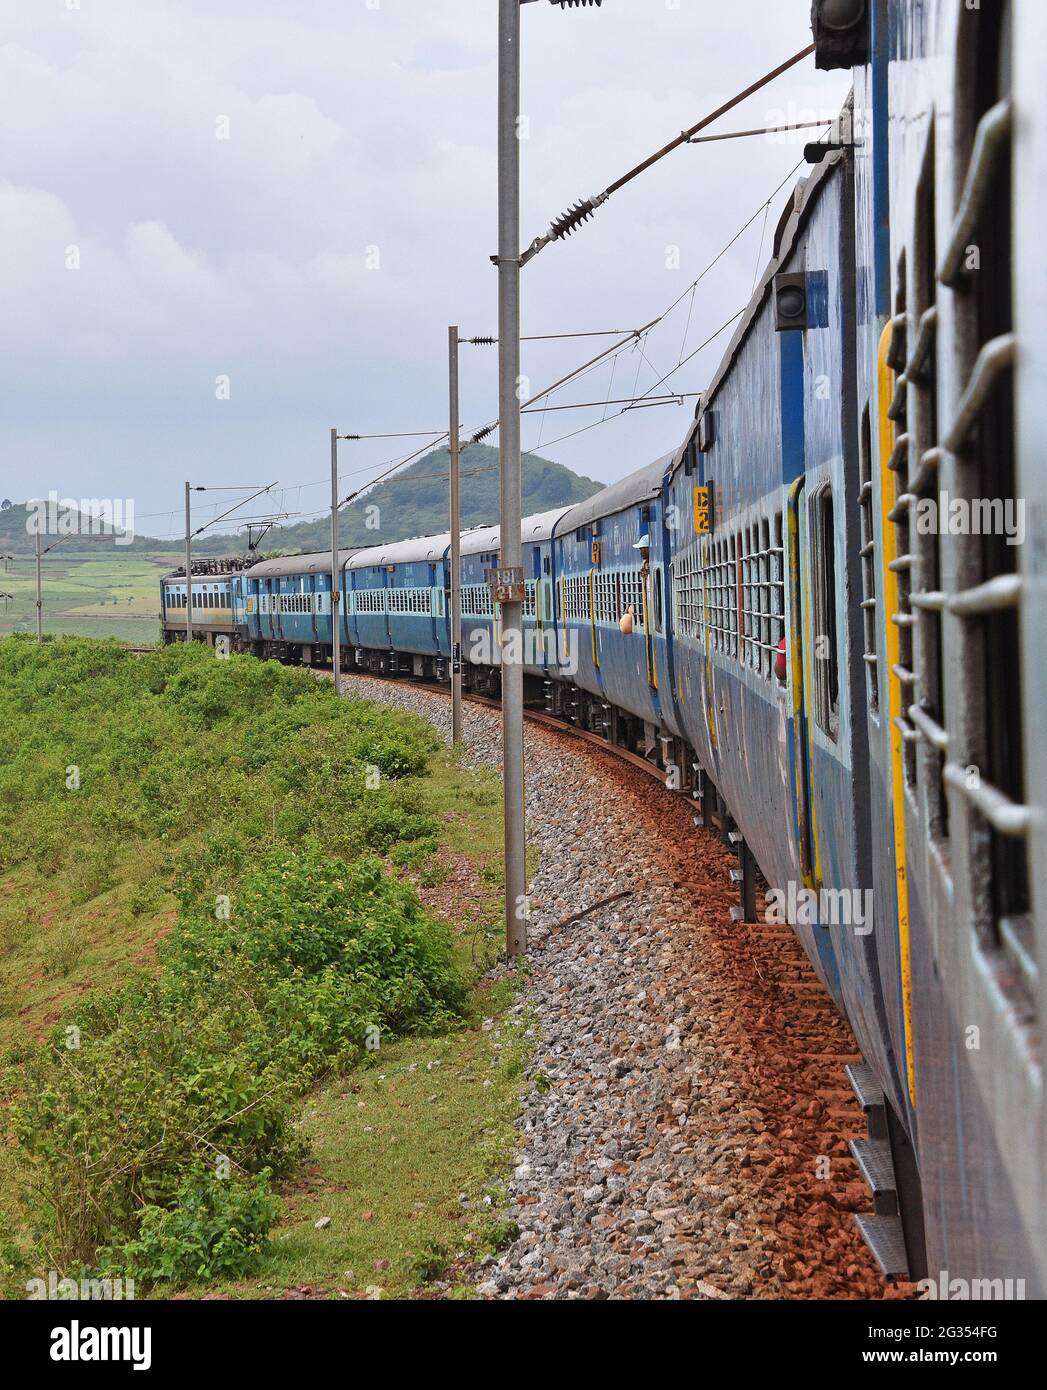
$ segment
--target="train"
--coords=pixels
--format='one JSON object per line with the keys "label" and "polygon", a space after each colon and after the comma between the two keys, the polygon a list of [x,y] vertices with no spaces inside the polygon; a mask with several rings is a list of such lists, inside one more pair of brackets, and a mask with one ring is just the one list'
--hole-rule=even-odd
{"label": "train", "polygon": [[[872,1195],[857,1223],[884,1273],[940,1298],[1042,1298],[1047,1290],[1047,1153],[1041,1043],[1047,948],[1047,860],[1044,841],[1047,740],[1036,739],[1047,622],[1047,474],[1040,451],[1047,436],[1047,285],[1039,240],[1047,145],[1039,73],[1047,47],[1047,8],[1030,0],[815,0],[813,22],[817,66],[852,71],[852,92],[829,137],[806,148],[809,170],[785,205],[767,267],[678,448],[579,503],[524,520],[523,664],[530,701],[651,762],[737,854],[738,917],[751,921],[758,901],[794,928],[819,978],[849,1022],[864,1060],[846,1068],[869,1128],[850,1148]],[[340,635],[349,665],[378,674],[447,680],[452,663],[448,534],[347,551],[339,555]],[[323,666],[331,657],[331,555],[270,559],[222,578],[169,576],[162,583],[164,640],[184,638],[186,601],[194,606],[194,635],[263,657]],[[462,534],[463,669],[466,688],[496,695],[505,634],[489,582],[500,558],[497,526]]]}

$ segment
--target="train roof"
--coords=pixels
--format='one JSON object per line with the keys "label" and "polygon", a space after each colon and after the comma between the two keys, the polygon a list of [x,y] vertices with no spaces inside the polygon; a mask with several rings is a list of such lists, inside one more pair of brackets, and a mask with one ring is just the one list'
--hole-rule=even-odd
{"label": "train roof", "polygon": [[[559,521],[571,511],[571,506],[561,506],[523,518],[521,526],[522,539],[524,543],[546,540],[552,536]],[[462,554],[474,554],[500,550],[500,526],[477,528],[462,535]]]}
{"label": "train roof", "polygon": [[486,551],[497,551],[500,546],[500,526],[493,526],[477,527],[470,531],[463,533],[461,540],[461,554],[468,555],[482,553]]}
{"label": "train roof", "polygon": [[743,343],[771,292],[774,277],[792,253],[795,243],[813,211],[822,188],[844,156],[842,151],[830,151],[808,177],[799,180],[780,226],[774,255],[767,266],[720,364],[702,398],[702,412],[711,403],[734,363]]}
{"label": "train roof", "polygon": [[[331,571],[331,551],[324,551],[276,558],[259,562],[246,571],[247,575],[252,578],[264,578],[288,575],[296,575]],[[339,563],[343,569],[350,559],[358,551],[354,549],[339,549]]]}
{"label": "train roof", "polygon": [[[450,545],[450,532],[445,532],[435,536],[419,537],[355,552],[350,569],[425,561],[434,562],[444,557]],[[561,506],[524,518],[522,524],[522,537],[525,542],[548,539],[552,535],[558,521],[570,511],[571,507]],[[461,532],[461,554],[469,555],[498,550],[500,545],[500,526],[477,526]]]}
{"label": "train roof", "polygon": [[441,560],[450,543],[450,532],[432,536],[426,536],[391,542],[356,551],[349,569]]}
{"label": "train roof", "polygon": [[614,483],[572,508],[566,516],[562,531],[566,532],[587,524],[595,519],[606,517],[659,494],[666,468],[671,462],[674,456],[670,454],[646,465]]}
{"label": "train roof", "polygon": [[522,525],[522,538],[525,543],[549,539],[553,534],[559,521],[573,510],[573,506],[562,506],[524,518]]}
{"label": "train roof", "polygon": [[[450,532],[436,535],[417,537],[372,547],[340,550],[339,556],[342,567],[352,569],[418,562],[436,562],[444,557],[450,544]],[[245,571],[252,579],[325,572],[330,570],[330,551],[283,557],[260,562]],[[552,536],[559,521],[573,511],[573,507],[561,506],[523,518],[522,535],[524,542],[545,540]],[[497,526],[480,526],[462,532],[461,554],[471,555],[499,549],[501,529]],[[617,484],[597,495],[603,497],[623,485]]]}
{"label": "train roof", "polygon": [[[773,254],[751,298],[720,363],[700,400],[695,413],[695,423],[689,428],[683,442],[672,457],[671,470],[674,474],[682,464],[684,454],[697,428],[701,417],[712,404],[719,390],[730,373],[745,342],[772,291],[774,277],[791,256],[797,240],[813,212],[822,189],[845,156],[842,150],[829,150],[810,175],[799,180],[786,207],[776,232]],[[853,101],[853,92],[845,104],[841,116],[845,116]],[[835,125],[829,140],[838,139],[839,131]]]}

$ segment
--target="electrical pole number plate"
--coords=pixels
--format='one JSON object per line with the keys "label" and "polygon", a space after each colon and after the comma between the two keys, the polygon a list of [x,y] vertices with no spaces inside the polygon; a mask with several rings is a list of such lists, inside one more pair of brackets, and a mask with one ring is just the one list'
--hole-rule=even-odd
{"label": "electrical pole number plate", "polygon": [[492,602],[496,604],[515,603],[523,603],[525,595],[525,587],[522,567],[506,567],[485,570],[485,581],[491,592]]}

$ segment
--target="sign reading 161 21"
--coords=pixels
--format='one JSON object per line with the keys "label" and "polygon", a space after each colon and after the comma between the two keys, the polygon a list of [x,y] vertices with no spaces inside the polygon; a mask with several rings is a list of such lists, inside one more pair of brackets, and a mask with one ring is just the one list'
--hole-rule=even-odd
{"label": "sign reading 161 21", "polygon": [[492,602],[496,604],[523,602],[525,595],[525,585],[522,567],[502,567],[494,569],[485,569],[484,576],[491,593]]}
{"label": "sign reading 161 21", "polygon": [[696,486],[693,491],[694,529],[696,534],[710,534],[712,527],[710,486]]}

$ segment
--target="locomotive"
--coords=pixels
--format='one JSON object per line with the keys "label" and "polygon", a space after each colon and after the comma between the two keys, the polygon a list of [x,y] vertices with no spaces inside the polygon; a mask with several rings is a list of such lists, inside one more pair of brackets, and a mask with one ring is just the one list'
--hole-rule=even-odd
{"label": "locomotive", "polygon": [[[1047,433],[1047,299],[1037,209],[1047,173],[1047,126],[1038,112],[1047,10],[1030,0],[815,0],[814,28],[818,66],[853,70],[853,93],[827,141],[808,148],[809,175],[798,183],[775,232],[772,256],[680,447],[581,503],[524,520],[523,664],[533,702],[652,761],[738,852],[739,914],[752,921],[760,875],[769,908],[791,923],[822,982],[850,1023],[865,1061],[847,1069],[869,1125],[851,1151],[872,1192],[872,1211],[856,1218],[886,1276],[921,1280],[932,1296],[1040,1297],[1047,1292],[1047,1152],[1041,1047],[1047,919],[1043,790],[1047,785],[1047,743],[1032,738],[1047,625],[1047,471],[1036,458]],[[362,670],[445,680],[451,664],[448,534],[347,551],[339,557],[341,641]],[[323,665],[331,648],[331,556],[272,559],[223,578],[171,575],[161,584],[165,641],[185,637],[185,604],[194,605],[194,634],[260,656]],[[461,574],[465,687],[497,693],[503,631],[486,575],[498,565],[499,531],[488,526],[463,533]]]}

